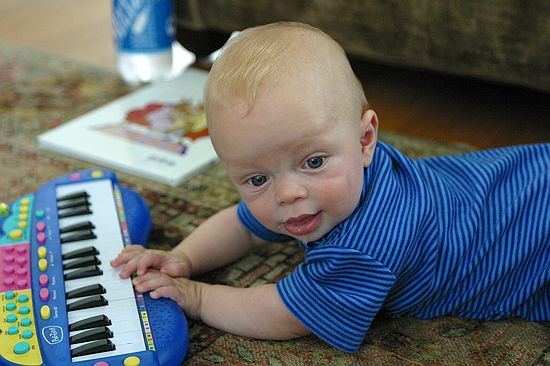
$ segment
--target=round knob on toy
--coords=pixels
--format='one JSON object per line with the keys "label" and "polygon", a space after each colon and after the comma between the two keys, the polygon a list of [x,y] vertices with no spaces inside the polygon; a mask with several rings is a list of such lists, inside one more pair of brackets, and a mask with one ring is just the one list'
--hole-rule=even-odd
{"label": "round knob on toy", "polygon": [[3,202],[0,202],[0,217],[7,217],[9,214],[10,208],[9,210],[9,205]]}

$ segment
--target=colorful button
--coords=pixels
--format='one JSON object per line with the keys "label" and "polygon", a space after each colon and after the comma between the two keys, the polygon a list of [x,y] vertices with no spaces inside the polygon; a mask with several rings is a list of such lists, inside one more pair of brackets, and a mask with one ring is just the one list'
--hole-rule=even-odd
{"label": "colorful button", "polygon": [[37,210],[35,213],[35,217],[39,219],[43,218],[45,216],[45,212],[42,210]]}
{"label": "colorful button", "polygon": [[23,199],[19,202],[23,205],[29,205],[30,201],[29,198],[25,198]]}
{"label": "colorful button", "polygon": [[20,289],[24,289],[28,287],[28,283],[26,279],[20,279],[16,281],[17,288]]}
{"label": "colorful button", "polygon": [[33,331],[28,329],[24,330],[21,334],[22,338],[27,339],[31,338],[33,335]]}
{"label": "colorful button", "polygon": [[47,305],[43,305],[40,309],[40,314],[42,319],[46,320],[50,318],[51,312],[50,307]]}
{"label": "colorful button", "polygon": [[19,217],[19,220],[24,221],[28,219],[28,214],[26,213],[20,213],[18,217]]}
{"label": "colorful button", "polygon": [[17,298],[17,301],[20,303],[26,303],[29,299],[28,295],[24,294],[20,294]]}
{"label": "colorful button", "polygon": [[38,267],[40,271],[46,271],[46,270],[48,267],[48,263],[46,259],[40,259],[38,262]]}
{"label": "colorful button", "polygon": [[47,254],[47,250],[46,247],[42,246],[41,246],[37,249],[38,257],[42,259],[42,258],[46,258]]}
{"label": "colorful button", "polygon": [[39,283],[41,287],[46,287],[49,283],[49,278],[47,274],[41,274],[39,277]]}
{"label": "colorful button", "polygon": [[7,333],[10,335],[14,335],[18,333],[19,332],[19,328],[16,326],[10,326],[8,329]]}
{"label": "colorful button", "polygon": [[141,359],[135,356],[131,356],[124,359],[124,366],[139,366],[141,363]]}
{"label": "colorful button", "polygon": [[9,214],[9,207],[6,203],[2,202],[0,202],[0,217],[7,217]]}
{"label": "colorful button", "polygon": [[7,263],[13,263],[15,260],[15,256],[13,255],[6,255],[4,259],[4,262]]}
{"label": "colorful button", "polygon": [[7,291],[5,294],[5,299],[10,300],[14,299],[16,295],[15,292],[11,291]]}
{"label": "colorful button", "polygon": [[80,173],[71,173],[68,177],[69,180],[79,180],[81,177]]}
{"label": "colorful button", "polygon": [[27,317],[22,319],[21,318],[20,324],[21,326],[25,326],[26,327],[31,325],[32,323],[31,319]]}
{"label": "colorful button", "polygon": [[29,207],[25,205],[19,207],[19,212],[22,213],[28,213]]}
{"label": "colorful button", "polygon": [[39,232],[37,235],[37,241],[42,244],[43,243],[46,241],[46,234],[43,232]]}
{"label": "colorful button", "polygon": [[48,289],[46,288],[41,288],[39,292],[39,296],[42,301],[48,301],[50,298],[50,294]]}
{"label": "colorful button", "polygon": [[[19,265],[23,265],[27,263],[27,259],[26,256],[22,256],[24,257],[19,257],[16,259],[16,263]],[[26,274],[26,270],[24,273]],[[18,268],[21,269],[23,268]],[[19,274],[19,271],[18,272]]]}
{"label": "colorful button", "polygon": [[38,221],[35,226],[37,231],[41,232],[45,231],[46,226],[44,222],[42,221]]}
{"label": "colorful button", "polygon": [[8,287],[13,286],[13,285],[15,282],[14,278],[10,277],[5,277],[3,280],[3,284]]}
{"label": "colorful button", "polygon": [[12,245],[8,246],[6,246],[4,247],[4,251],[7,253],[12,253],[14,251],[15,247]]}
{"label": "colorful button", "polygon": [[13,274],[15,271],[15,267],[13,266],[7,266],[3,268],[3,273],[8,274]]}
{"label": "colorful button", "polygon": [[18,222],[18,228],[23,229],[27,227],[27,222],[23,221],[19,221],[21,222]]}
{"label": "colorful button", "polygon": [[110,366],[110,363],[103,361],[98,361],[100,362],[96,362],[92,365],[95,366]]}
{"label": "colorful button", "polygon": [[19,311],[19,314],[24,315],[28,314],[29,312],[30,314],[30,308],[27,306],[22,306]]}
{"label": "colorful button", "polygon": [[27,246],[25,245],[17,245],[15,251],[18,253],[16,254],[22,255],[26,253],[27,253]]}
{"label": "colorful button", "polygon": [[98,178],[103,177],[104,173],[102,171],[96,170],[91,173],[91,177],[94,178]]}
{"label": "colorful button", "polygon": [[17,316],[14,314],[8,314],[6,317],[6,321],[9,323],[15,323],[17,320]]}
{"label": "colorful button", "polygon": [[13,240],[21,239],[23,235],[23,231],[19,229],[12,229],[8,234],[9,238]]}
{"label": "colorful button", "polygon": [[9,311],[13,311],[17,308],[17,304],[14,302],[8,302],[6,305],[6,310]]}
{"label": "colorful button", "polygon": [[23,354],[27,353],[30,349],[30,347],[29,343],[22,341],[24,342],[19,342],[14,345],[14,353],[19,354]]}
{"label": "colorful button", "polygon": [[[25,276],[28,272],[26,267],[22,267],[24,268],[17,268],[17,270],[15,271],[18,276]],[[27,262],[25,261],[22,263],[19,262],[18,264],[23,264]]]}

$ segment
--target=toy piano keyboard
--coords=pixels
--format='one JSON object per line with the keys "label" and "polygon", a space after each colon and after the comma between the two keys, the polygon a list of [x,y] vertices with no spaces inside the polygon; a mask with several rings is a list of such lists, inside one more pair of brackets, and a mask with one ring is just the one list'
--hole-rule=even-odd
{"label": "toy piano keyboard", "polygon": [[88,366],[141,365],[180,365],[187,351],[188,344],[187,321],[177,304],[167,299],[152,300],[149,296],[135,291],[130,280],[121,280],[109,263],[126,244],[146,242],[151,226],[149,211],[140,196],[132,190],[120,186],[113,172],[99,170],[72,173],[49,182],[34,193],[21,197],[9,205],[0,205],[0,365],[84,365]]}

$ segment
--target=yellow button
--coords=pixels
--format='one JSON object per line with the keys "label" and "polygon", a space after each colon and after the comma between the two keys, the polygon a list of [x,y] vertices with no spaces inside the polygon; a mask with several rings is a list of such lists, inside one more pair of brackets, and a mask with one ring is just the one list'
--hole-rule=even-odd
{"label": "yellow button", "polygon": [[14,240],[19,239],[22,237],[23,233],[23,231],[19,229],[14,229],[10,231],[9,234],[8,234],[10,238]]}
{"label": "yellow button", "polygon": [[41,271],[45,271],[48,267],[48,263],[46,259],[40,259],[38,262],[38,266],[40,270]]}
{"label": "yellow button", "polygon": [[50,307],[47,305],[43,305],[40,309],[40,314],[42,319],[46,320],[50,318],[51,312]]}
{"label": "yellow button", "polygon": [[20,206],[19,209],[20,213],[27,213],[29,209],[28,206]]}
{"label": "yellow button", "polygon": [[38,253],[38,257],[41,258],[46,258],[47,254],[47,250],[46,247],[42,246],[40,247],[39,247],[37,251]]}
{"label": "yellow button", "polygon": [[140,358],[139,358],[135,356],[131,356],[124,359],[124,366],[139,366],[141,363]]}
{"label": "yellow button", "polygon": [[18,223],[18,227],[21,229],[23,229],[27,227],[27,222],[25,221],[21,221]]}
{"label": "yellow button", "polygon": [[98,170],[91,172],[91,176],[94,178],[98,178],[103,177],[103,172]]}
{"label": "yellow button", "polygon": [[28,198],[24,198],[26,199],[23,199],[20,201],[22,205],[29,205],[30,200]]}
{"label": "yellow button", "polygon": [[23,213],[19,215],[19,220],[27,220],[28,218],[28,214],[24,213]]}

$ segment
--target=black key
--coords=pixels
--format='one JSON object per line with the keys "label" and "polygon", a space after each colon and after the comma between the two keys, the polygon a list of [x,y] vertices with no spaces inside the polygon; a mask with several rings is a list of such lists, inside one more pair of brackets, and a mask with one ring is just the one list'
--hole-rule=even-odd
{"label": "black key", "polygon": [[61,234],[75,231],[88,230],[94,229],[96,227],[89,221],[86,221],[82,222],[66,226],[67,227],[60,228],[60,232]]}
{"label": "black key", "polygon": [[88,193],[84,191],[77,191],[79,192],[75,192],[59,197],[57,197],[57,202],[76,199],[84,197],[86,198],[90,197]]}
{"label": "black key", "polygon": [[78,300],[70,304],[67,304],[67,312],[72,311],[85,309],[99,307],[108,305],[108,301],[101,295],[95,295],[89,297]]}
{"label": "black key", "polygon": [[61,244],[73,242],[78,241],[93,239],[96,239],[97,237],[93,231],[89,230],[87,231],[81,231],[75,232],[70,234],[62,235],[60,239]]}
{"label": "black key", "polygon": [[91,265],[91,266],[80,268],[64,274],[64,277],[65,281],[81,278],[85,278],[99,275],[103,274],[103,271],[96,265]]}
{"label": "black key", "polygon": [[95,247],[91,246],[71,251],[66,253],[62,255],[62,260],[65,260],[77,258],[92,255],[97,255],[100,253],[99,252]]}
{"label": "black key", "polygon": [[70,332],[99,327],[103,326],[107,326],[112,324],[110,319],[104,315],[98,315],[75,322],[69,325],[69,330]]}
{"label": "black key", "polygon": [[58,203],[57,208],[59,210],[76,207],[79,206],[90,206],[90,203],[86,197],[82,197],[80,198],[68,200],[65,200]]}
{"label": "black key", "polygon": [[95,328],[88,330],[84,331],[80,333],[70,337],[70,344],[74,344],[92,341],[103,339],[112,338],[113,334],[111,330],[104,326],[103,327]]}
{"label": "black key", "polygon": [[78,347],[71,350],[71,357],[77,357],[92,354],[100,353],[110,351],[112,351],[116,349],[115,345],[108,339],[103,339],[88,343]]}
{"label": "black key", "polygon": [[66,270],[85,267],[88,266],[101,264],[101,261],[95,256],[86,256],[88,257],[84,257],[72,260],[64,263],[63,265],[63,269]]}
{"label": "black key", "polygon": [[84,287],[72,290],[66,293],[66,299],[70,299],[94,295],[104,294],[106,291],[104,287],[100,284],[91,284],[93,285],[84,286]]}
{"label": "black key", "polygon": [[58,216],[59,218],[63,218],[77,216],[83,215],[92,214],[92,211],[91,211],[89,206],[81,206],[83,207],[78,207],[65,209],[58,212]]}

